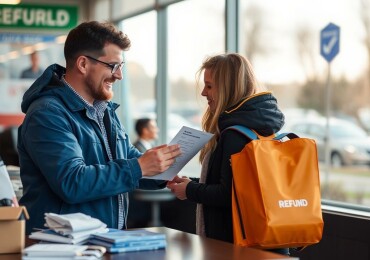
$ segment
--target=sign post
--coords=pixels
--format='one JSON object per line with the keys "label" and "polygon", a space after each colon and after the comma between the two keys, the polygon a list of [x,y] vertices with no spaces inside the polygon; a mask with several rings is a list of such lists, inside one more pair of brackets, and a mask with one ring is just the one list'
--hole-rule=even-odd
{"label": "sign post", "polygon": [[320,31],[320,53],[323,57],[328,63],[328,72],[326,88],[326,128],[325,135],[326,139],[325,140],[325,161],[326,171],[325,180],[325,184],[328,185],[329,177],[329,173],[331,165],[330,137],[330,130],[329,123],[331,108],[331,85],[330,87],[331,79],[331,62],[336,56],[339,52],[340,34],[340,27],[332,23],[330,23]]}
{"label": "sign post", "polygon": [[340,27],[332,23],[329,23],[326,27],[321,30],[320,37],[320,53],[329,64],[335,57],[339,52],[340,32]]}

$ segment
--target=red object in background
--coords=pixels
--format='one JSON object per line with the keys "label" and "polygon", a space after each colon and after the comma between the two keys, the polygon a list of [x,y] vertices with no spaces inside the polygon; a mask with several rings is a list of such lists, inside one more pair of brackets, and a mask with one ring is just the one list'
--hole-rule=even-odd
{"label": "red object in background", "polygon": [[23,114],[0,114],[0,126],[1,128],[5,128],[11,126],[17,126],[21,125],[24,119],[25,115]]}

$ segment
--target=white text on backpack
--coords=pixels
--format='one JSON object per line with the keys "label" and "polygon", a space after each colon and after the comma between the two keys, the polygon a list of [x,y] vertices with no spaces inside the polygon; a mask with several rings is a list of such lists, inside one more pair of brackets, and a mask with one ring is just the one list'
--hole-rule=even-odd
{"label": "white text on backpack", "polygon": [[281,208],[298,207],[304,207],[308,206],[308,203],[306,199],[299,199],[295,200],[280,200],[278,201],[280,209]]}

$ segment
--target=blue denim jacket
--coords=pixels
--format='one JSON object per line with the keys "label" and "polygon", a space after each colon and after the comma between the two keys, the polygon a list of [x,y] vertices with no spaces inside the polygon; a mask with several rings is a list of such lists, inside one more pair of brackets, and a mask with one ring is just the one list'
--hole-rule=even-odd
{"label": "blue denim jacket", "polygon": [[141,180],[142,174],[137,158],[142,155],[130,142],[127,134],[116,115],[115,110],[119,105],[109,102],[105,112],[104,121],[114,161],[109,161],[104,144],[103,137],[97,123],[87,117],[84,103],[60,80],[65,71],[63,67],[55,64],[48,67],[41,77],[37,79],[24,95],[22,103],[22,110],[26,115],[25,119],[18,131],[18,149],[20,161],[20,173],[24,191],[20,204],[26,206],[31,218],[26,223],[26,233],[29,234],[33,228],[44,228],[44,213],[66,214],[80,212],[99,219],[110,227],[116,228],[118,223],[118,209],[117,194],[125,193],[139,187],[149,189],[163,188],[166,183],[149,180]]}

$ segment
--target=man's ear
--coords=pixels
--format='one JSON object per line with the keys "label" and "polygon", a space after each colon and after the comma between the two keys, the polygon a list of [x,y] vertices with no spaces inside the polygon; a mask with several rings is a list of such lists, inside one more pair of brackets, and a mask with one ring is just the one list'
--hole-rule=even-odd
{"label": "man's ear", "polygon": [[87,58],[84,56],[79,56],[76,61],[76,66],[79,71],[83,74],[86,74],[87,72],[87,70],[90,64],[87,62]]}

